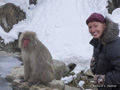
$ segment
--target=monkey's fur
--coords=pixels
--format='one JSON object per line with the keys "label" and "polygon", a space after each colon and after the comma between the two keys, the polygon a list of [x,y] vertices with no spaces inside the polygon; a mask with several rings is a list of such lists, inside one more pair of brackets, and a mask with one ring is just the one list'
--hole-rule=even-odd
{"label": "monkey's fur", "polygon": [[[32,83],[37,84],[35,83],[40,84],[46,84],[54,79],[54,75],[55,73],[53,65],[52,57],[49,51],[37,38],[35,33],[31,31],[24,31],[26,32],[22,33],[19,39],[19,46],[21,49],[22,57],[24,65],[24,80],[29,82]],[[28,49],[24,49],[23,44],[23,38],[27,38],[26,37],[30,39],[30,43],[28,45]]]}

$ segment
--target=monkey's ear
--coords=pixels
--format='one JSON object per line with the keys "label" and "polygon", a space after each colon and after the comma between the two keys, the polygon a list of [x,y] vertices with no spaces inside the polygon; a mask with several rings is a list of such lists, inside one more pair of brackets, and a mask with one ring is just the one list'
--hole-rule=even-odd
{"label": "monkey's ear", "polygon": [[22,42],[19,38],[19,42],[18,47],[21,48],[22,48]]}
{"label": "monkey's ear", "polygon": [[19,42],[18,45],[19,48],[22,48],[22,40],[24,36],[23,37],[23,33],[21,34],[20,34],[18,42]]}

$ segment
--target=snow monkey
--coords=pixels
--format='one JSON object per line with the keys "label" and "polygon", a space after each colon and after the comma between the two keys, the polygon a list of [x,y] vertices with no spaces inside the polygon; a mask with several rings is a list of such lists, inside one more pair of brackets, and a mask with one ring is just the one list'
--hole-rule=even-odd
{"label": "snow monkey", "polygon": [[24,81],[28,81],[30,85],[37,84],[43,84],[47,85],[46,84],[54,79],[54,75],[55,73],[53,65],[52,57],[49,51],[46,47],[46,46],[42,44],[42,42],[37,39],[36,35],[37,34],[31,31],[27,31],[23,32],[20,36],[19,41],[19,47],[21,48],[22,58],[24,66]]}

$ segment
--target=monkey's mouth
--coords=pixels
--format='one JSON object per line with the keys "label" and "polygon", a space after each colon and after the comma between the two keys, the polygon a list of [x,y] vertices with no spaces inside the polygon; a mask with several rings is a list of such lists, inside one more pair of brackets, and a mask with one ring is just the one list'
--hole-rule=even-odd
{"label": "monkey's mouth", "polygon": [[24,49],[28,49],[28,47],[24,46],[23,47]]}
{"label": "monkey's mouth", "polygon": [[24,44],[23,47],[24,49],[28,49],[28,44]]}

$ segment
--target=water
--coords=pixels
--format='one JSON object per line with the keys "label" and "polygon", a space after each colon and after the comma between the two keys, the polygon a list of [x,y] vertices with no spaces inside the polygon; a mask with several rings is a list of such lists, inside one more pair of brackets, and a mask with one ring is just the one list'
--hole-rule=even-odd
{"label": "water", "polygon": [[12,68],[16,66],[20,66],[21,62],[17,60],[19,59],[12,57],[2,57],[4,56],[0,57],[0,76],[1,74],[0,79],[0,90],[12,90],[11,85],[11,84],[7,82],[4,78],[5,78],[6,74],[9,74]]}

